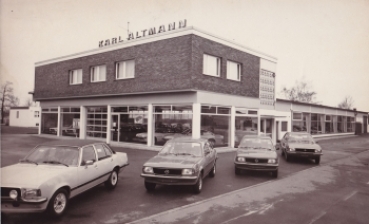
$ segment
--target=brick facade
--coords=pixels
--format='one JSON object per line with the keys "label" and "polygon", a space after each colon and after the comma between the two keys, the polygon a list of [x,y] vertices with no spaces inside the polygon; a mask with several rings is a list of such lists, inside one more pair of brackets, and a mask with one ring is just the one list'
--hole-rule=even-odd
{"label": "brick facade", "polygon": [[[259,72],[260,62],[259,57],[254,56],[204,38],[192,34],[173,38],[161,40],[111,51],[53,63],[36,67],[35,72],[35,87],[34,96],[35,100],[75,97],[83,97],[103,95],[115,95],[131,93],[167,91],[193,89],[251,97],[258,97],[259,91]],[[210,54],[216,56],[221,57],[221,77],[213,77],[202,74],[203,53]],[[131,79],[115,80],[115,62],[117,62],[130,59],[135,59],[135,78]],[[226,79],[226,64],[228,59],[242,64],[242,73],[241,82]],[[106,82],[90,83],[90,68],[97,65],[107,65],[106,78]],[[82,84],[76,85],[69,85],[69,71],[76,69],[83,69],[83,80]]]}

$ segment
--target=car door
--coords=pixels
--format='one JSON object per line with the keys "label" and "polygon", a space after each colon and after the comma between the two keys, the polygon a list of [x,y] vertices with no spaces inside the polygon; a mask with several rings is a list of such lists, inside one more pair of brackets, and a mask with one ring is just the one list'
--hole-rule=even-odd
{"label": "car door", "polygon": [[[97,161],[96,154],[94,147],[91,145],[87,145],[89,146],[84,146],[81,150],[81,160],[78,169],[78,185],[75,190],[74,194],[78,194],[87,190],[96,185],[96,180],[95,180],[98,174],[98,164],[95,162]],[[85,164],[89,161],[92,161],[92,164]]]}
{"label": "car door", "polygon": [[97,157],[97,161],[99,177],[103,179],[107,179],[113,169],[113,165],[114,166],[112,154],[107,151],[104,146],[104,144],[94,144],[95,150],[96,148]]}

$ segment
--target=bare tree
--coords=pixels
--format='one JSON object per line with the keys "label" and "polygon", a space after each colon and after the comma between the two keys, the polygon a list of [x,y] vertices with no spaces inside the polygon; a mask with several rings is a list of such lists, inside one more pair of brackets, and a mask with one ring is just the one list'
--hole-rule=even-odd
{"label": "bare tree", "polygon": [[345,96],[344,100],[340,103],[338,105],[339,108],[346,109],[351,109],[354,105],[354,101],[352,97],[350,96]]}
{"label": "bare tree", "polygon": [[316,95],[317,93],[310,88],[312,88],[310,84],[309,84],[305,81],[296,81],[295,86],[289,89],[285,87],[283,88],[281,92],[285,95],[286,98],[292,101],[297,101],[309,103],[317,103],[315,100]]}
{"label": "bare tree", "polygon": [[34,105],[34,101],[32,99],[28,98],[25,104],[25,106],[30,107],[30,106]]}
{"label": "bare tree", "polygon": [[15,96],[14,95],[14,91],[12,85],[12,83],[7,81],[5,84],[1,85],[0,93],[1,107],[1,123],[3,123],[4,119],[5,112],[9,110],[11,106],[17,106],[19,103],[19,99]]}

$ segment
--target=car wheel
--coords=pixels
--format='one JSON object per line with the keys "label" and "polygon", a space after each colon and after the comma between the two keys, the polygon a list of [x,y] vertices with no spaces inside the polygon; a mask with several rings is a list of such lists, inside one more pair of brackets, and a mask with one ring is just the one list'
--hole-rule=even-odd
{"label": "car wheel", "polygon": [[315,163],[318,164],[320,164],[320,157],[316,157],[315,159]]}
{"label": "car wheel", "polygon": [[67,208],[68,204],[68,195],[66,190],[64,189],[60,189],[56,191],[49,202],[48,209],[50,214],[55,217],[61,217],[65,212]]}
{"label": "car wheel", "polygon": [[116,186],[118,182],[118,173],[117,169],[116,169],[112,171],[110,175],[108,180],[105,182],[105,186],[109,189],[114,189]]}
{"label": "car wheel", "polygon": [[213,178],[215,176],[216,172],[216,162],[214,162],[214,165],[212,169],[209,174],[209,177]]}
{"label": "car wheel", "polygon": [[194,192],[195,194],[199,194],[201,192],[203,184],[202,175],[200,175],[197,182],[193,187]]}
{"label": "car wheel", "polygon": [[145,180],[145,187],[147,191],[151,192],[155,190],[156,184],[154,183],[146,182]]}
{"label": "car wheel", "polygon": [[273,170],[272,175],[275,179],[276,178],[278,177],[278,170],[274,171]]}
{"label": "car wheel", "polygon": [[241,170],[239,168],[235,167],[235,174],[237,175],[241,174]]}

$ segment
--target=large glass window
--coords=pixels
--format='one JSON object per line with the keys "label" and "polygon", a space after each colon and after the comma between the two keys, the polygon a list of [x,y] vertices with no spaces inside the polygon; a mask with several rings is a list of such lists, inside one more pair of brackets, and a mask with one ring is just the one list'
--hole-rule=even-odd
{"label": "large glass window", "polygon": [[107,126],[107,107],[90,107],[88,108],[87,109],[87,136],[98,138],[106,138]]}
{"label": "large glass window", "polygon": [[332,121],[333,121],[332,115],[325,115],[325,133],[333,133],[333,125]]}
{"label": "large glass window", "polygon": [[191,135],[192,133],[192,105],[165,105],[161,106],[157,105],[159,106],[154,106],[154,119],[155,123],[154,128],[154,138],[153,140],[155,145],[162,145],[170,138],[174,136]]}
{"label": "large glass window", "polygon": [[292,131],[297,132],[306,132],[308,129],[308,124],[310,123],[309,119],[309,115],[308,113],[294,112],[293,115],[292,127]]}
{"label": "large glass window", "polygon": [[241,79],[241,64],[239,63],[234,62],[230,61],[227,61],[227,79],[235,80],[236,81],[240,81]]}
{"label": "large glass window", "polygon": [[76,69],[78,70],[73,70],[69,71],[69,82],[71,85],[80,84],[82,83],[82,69]]}
{"label": "large glass window", "polygon": [[67,107],[69,108],[63,108],[61,109],[61,113],[62,135],[65,136],[72,136],[77,137],[79,136],[80,124],[80,108],[71,108]]}
{"label": "large glass window", "polygon": [[111,131],[112,133],[111,137],[113,141],[138,143],[145,144],[147,141],[147,137],[143,138],[146,140],[142,140],[141,136],[147,136],[148,110],[147,106],[123,106],[119,107],[112,107],[112,124]]}
{"label": "large glass window", "polygon": [[347,117],[347,132],[354,132],[354,117]]}
{"label": "large glass window", "polygon": [[55,135],[57,134],[58,114],[58,109],[56,108],[42,108],[41,125],[41,133],[46,134],[51,134]]}
{"label": "large glass window", "polygon": [[203,74],[208,75],[215,76],[219,77],[220,75],[220,65],[221,60],[219,57],[215,57],[210,55],[204,54],[203,57]]}
{"label": "large glass window", "polygon": [[312,135],[321,134],[322,132],[322,128],[321,119],[324,118],[324,115],[313,113],[311,115],[311,129],[310,131]]}
{"label": "large glass window", "polygon": [[345,121],[344,116],[337,116],[337,132],[340,133],[344,133],[345,131]]}
{"label": "large glass window", "polygon": [[106,81],[106,66],[104,65],[99,65],[101,66],[97,66],[91,67],[91,82],[97,82]]}
{"label": "large glass window", "polygon": [[208,105],[210,106],[201,106],[201,129],[202,137],[209,139],[215,142],[215,146],[230,146],[230,123],[231,113],[230,108],[226,107],[222,107],[214,106]]}
{"label": "large glass window", "polygon": [[258,133],[258,118],[254,116],[244,116],[236,112],[240,110],[237,110],[236,108],[235,127],[235,141],[234,146],[237,148],[244,135],[257,135]]}
{"label": "large glass window", "polygon": [[135,61],[133,60],[126,60],[128,61],[117,62],[116,65],[116,79],[121,79],[134,78],[135,74]]}

